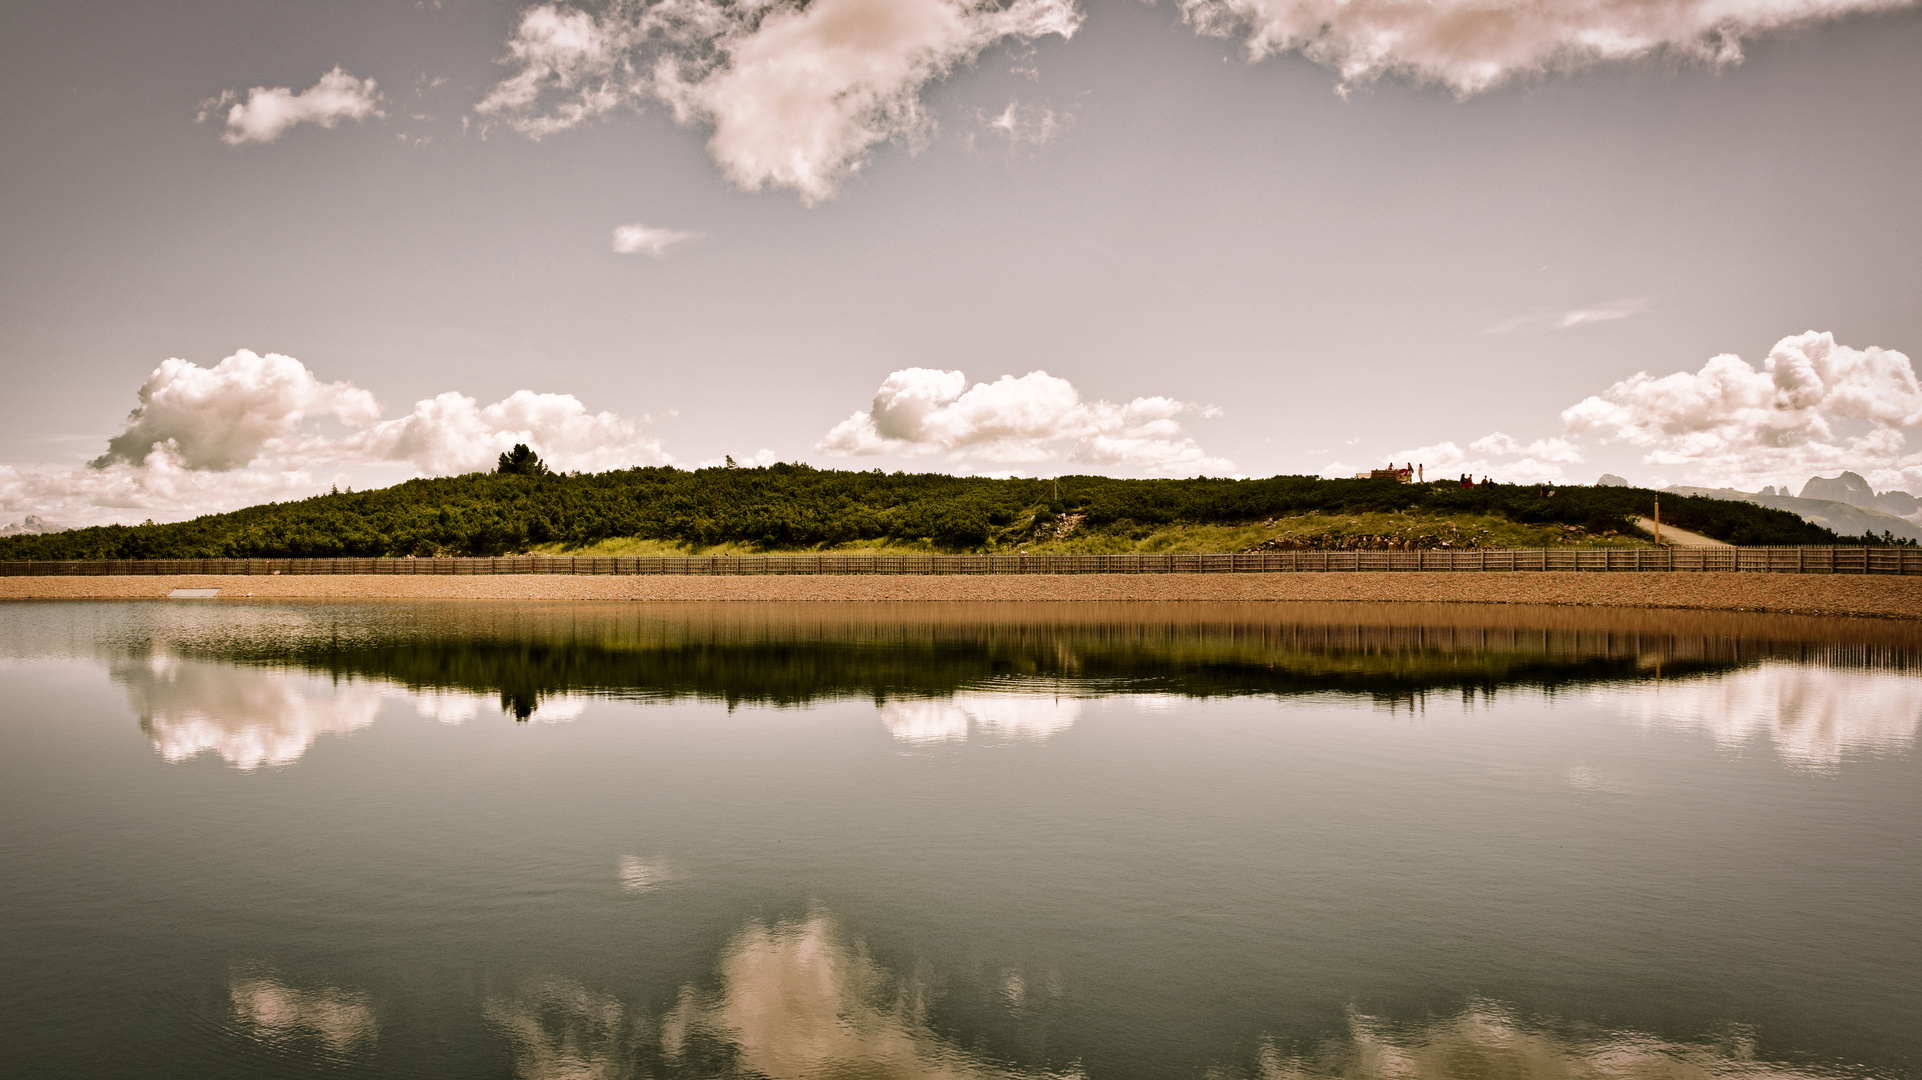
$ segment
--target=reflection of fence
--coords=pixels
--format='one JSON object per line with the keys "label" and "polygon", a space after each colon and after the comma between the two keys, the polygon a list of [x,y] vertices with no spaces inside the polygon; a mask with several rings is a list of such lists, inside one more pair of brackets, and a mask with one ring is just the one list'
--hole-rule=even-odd
{"label": "reflection of fence", "polygon": [[1720,571],[1843,574],[1922,574],[1922,549],[1907,547],[1797,547],[1504,549],[1399,551],[1278,551],[1232,554],[865,555],[802,554],[798,555],[595,557],[545,556],[426,558],[178,559],[0,562],[0,576],[205,575],[415,575],[579,574],[587,575],[877,575],[1230,573],[1396,571]]}

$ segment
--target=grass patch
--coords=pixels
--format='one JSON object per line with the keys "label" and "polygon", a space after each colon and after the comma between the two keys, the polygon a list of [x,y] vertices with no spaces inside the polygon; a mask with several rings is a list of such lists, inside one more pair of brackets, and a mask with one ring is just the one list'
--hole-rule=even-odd
{"label": "grass patch", "polygon": [[[1062,554],[1215,553],[1261,550],[1463,550],[1485,548],[1618,547],[1649,546],[1651,537],[1593,532],[1584,527],[1558,524],[1527,525],[1492,516],[1382,512],[1347,514],[1305,513],[1249,524],[1188,524],[1139,525],[1125,521],[1094,528],[1070,515],[1055,517],[1037,506],[997,533],[987,548],[996,553]],[[578,548],[548,543],[530,548],[531,553],[581,557],[746,556],[774,553],[813,553],[847,555],[886,555],[979,552],[980,548],[953,548],[927,540],[870,541],[790,547],[771,547],[738,542],[710,544],[626,537],[604,539]]]}

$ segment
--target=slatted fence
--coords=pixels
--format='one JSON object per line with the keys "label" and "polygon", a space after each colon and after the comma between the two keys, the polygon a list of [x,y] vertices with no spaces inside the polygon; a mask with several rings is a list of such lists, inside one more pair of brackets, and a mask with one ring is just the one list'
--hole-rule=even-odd
{"label": "slatted fence", "polygon": [[940,575],[1524,571],[1637,572],[1692,571],[1922,575],[1922,548],[1890,547],[1599,548],[1394,551],[1285,551],[1225,554],[852,555],[825,554],[607,557],[539,556],[426,558],[186,559],[0,562],[0,576],[212,575],[487,575],[510,574],[652,575]]}

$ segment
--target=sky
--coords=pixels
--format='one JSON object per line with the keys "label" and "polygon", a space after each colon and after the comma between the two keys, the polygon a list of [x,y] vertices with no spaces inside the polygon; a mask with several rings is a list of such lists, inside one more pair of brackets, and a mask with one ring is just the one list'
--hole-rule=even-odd
{"label": "sky", "polygon": [[64,524],[171,520],[268,500],[482,469],[518,441],[565,469],[770,463],[1011,475],[1345,475],[1395,462],[1516,482],[1789,486],[1852,468],[1881,490],[1922,491],[1922,247],[1922,7],[1906,0],[631,0],[567,3],[424,0],[64,2],[7,5],[0,93],[0,520],[34,513]]}

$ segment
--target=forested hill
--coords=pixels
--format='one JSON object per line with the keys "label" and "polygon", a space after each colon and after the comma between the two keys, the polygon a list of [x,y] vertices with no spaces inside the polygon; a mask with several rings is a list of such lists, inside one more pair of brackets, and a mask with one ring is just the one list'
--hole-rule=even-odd
{"label": "forested hill", "polygon": [[[534,545],[574,547],[623,536],[707,546],[731,542],[775,551],[860,542],[926,544],[941,550],[997,550],[1029,541],[1067,514],[1081,514],[1083,532],[1186,523],[1251,523],[1313,512],[1417,511],[1438,514],[1481,514],[1523,523],[1565,523],[1598,533],[1609,528],[1632,534],[1631,516],[1649,514],[1658,492],[1624,487],[1568,487],[1548,497],[1535,485],[1456,486],[1290,476],[1248,480],[1212,479],[1124,480],[1090,475],[1037,480],[824,470],[785,464],[761,468],[644,468],[595,474],[471,474],[259,506],[174,524],[92,527],[53,534],[0,538],[0,560],[50,559],[491,555],[525,550]],[[1834,544],[1841,538],[1788,513],[1740,502],[1671,496],[1662,500],[1663,521],[1737,544]]]}

